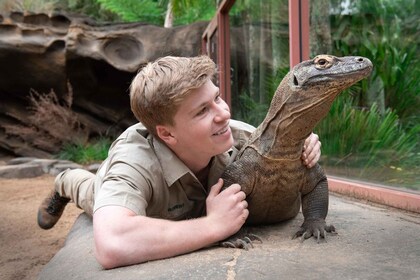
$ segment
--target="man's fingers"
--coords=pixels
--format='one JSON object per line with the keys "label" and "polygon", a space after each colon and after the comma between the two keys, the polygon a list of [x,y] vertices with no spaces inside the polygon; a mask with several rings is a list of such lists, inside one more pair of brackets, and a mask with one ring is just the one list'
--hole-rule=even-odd
{"label": "man's fingers", "polygon": [[309,168],[313,167],[318,161],[320,157],[321,153],[321,143],[317,134],[312,133],[305,141],[304,145],[304,149],[302,153],[302,157],[301,157],[305,165]]}
{"label": "man's fingers", "polygon": [[321,143],[322,142],[318,141],[317,142],[312,149],[309,155],[308,153],[307,156],[305,160],[309,165],[314,165],[319,160],[321,153],[320,146],[321,148]]}
{"label": "man's fingers", "polygon": [[307,154],[311,152],[314,148],[317,143],[319,142],[319,138],[317,134],[311,133],[311,134],[305,141],[305,145],[304,143],[305,149],[306,152],[307,150]]}
{"label": "man's fingers", "polygon": [[244,209],[247,209],[248,205],[248,202],[245,200],[243,200],[242,203]]}
{"label": "man's fingers", "polygon": [[242,200],[245,200],[247,196],[246,196],[245,192],[242,191],[240,192],[242,196]]}
{"label": "man's fingers", "polygon": [[222,191],[224,192],[228,194],[228,193],[231,194],[235,194],[241,191],[241,188],[239,184],[233,184],[231,185]]}
{"label": "man's fingers", "polygon": [[223,186],[223,179],[220,178],[216,184],[212,186],[210,191],[208,195],[213,197],[219,194]]}

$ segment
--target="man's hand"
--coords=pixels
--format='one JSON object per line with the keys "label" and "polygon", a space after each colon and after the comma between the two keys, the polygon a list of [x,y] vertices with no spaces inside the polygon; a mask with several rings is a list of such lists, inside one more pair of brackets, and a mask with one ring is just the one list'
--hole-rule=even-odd
{"label": "man's hand", "polygon": [[220,239],[224,239],[232,235],[238,231],[245,222],[249,214],[247,201],[245,200],[246,194],[241,189],[240,185],[233,184],[221,192],[223,185],[223,180],[221,178],[211,189],[206,201],[207,217],[211,219],[212,225],[216,231],[220,233]]}
{"label": "man's hand", "polygon": [[309,168],[313,167],[319,160],[321,155],[321,143],[317,134],[311,133],[307,139],[305,141],[301,158],[305,166],[306,164],[307,168]]}

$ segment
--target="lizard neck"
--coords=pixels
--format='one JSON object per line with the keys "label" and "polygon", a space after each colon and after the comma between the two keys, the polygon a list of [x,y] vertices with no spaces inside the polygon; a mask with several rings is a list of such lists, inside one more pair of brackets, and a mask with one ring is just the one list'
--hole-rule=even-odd
{"label": "lizard neck", "polygon": [[313,100],[302,98],[290,88],[287,82],[288,78],[286,77],[278,88],[273,98],[268,112],[264,120],[257,129],[250,142],[262,155],[272,158],[285,158],[292,159],[300,157],[305,139],[309,136],[320,119],[322,119],[329,110],[332,100]]}
{"label": "lizard neck", "polygon": [[267,116],[250,138],[249,142],[260,154],[269,158],[296,158],[301,154],[304,141],[314,129],[318,122],[326,116],[335,97],[343,90],[370,74],[373,66],[368,59],[360,57],[347,57],[339,58],[327,55],[320,55],[311,60],[303,62],[297,65],[285,76],[274,94]]}

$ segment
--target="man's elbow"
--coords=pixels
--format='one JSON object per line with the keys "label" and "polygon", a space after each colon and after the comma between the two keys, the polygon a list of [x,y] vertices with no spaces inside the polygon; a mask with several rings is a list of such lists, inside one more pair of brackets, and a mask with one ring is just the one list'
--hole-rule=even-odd
{"label": "man's elbow", "polygon": [[145,257],[146,256],[138,255],[133,256],[133,252],[130,253],[130,248],[124,246],[120,237],[114,237],[116,236],[103,239],[95,238],[95,244],[94,255],[98,263],[105,269],[111,269],[119,267],[137,264],[150,260]]}
{"label": "man's elbow", "polygon": [[121,258],[119,256],[120,252],[119,251],[116,247],[111,244],[102,244],[104,243],[99,241],[95,241],[95,252],[94,254],[96,259],[101,266],[105,269],[110,269],[122,266],[120,262],[121,262]]}

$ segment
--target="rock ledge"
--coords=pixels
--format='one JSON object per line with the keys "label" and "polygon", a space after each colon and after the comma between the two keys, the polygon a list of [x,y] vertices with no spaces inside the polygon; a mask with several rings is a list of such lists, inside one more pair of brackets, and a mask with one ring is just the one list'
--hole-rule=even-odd
{"label": "rock ledge", "polygon": [[82,168],[94,173],[96,172],[100,165],[100,163],[95,163],[88,165],[81,165],[68,160],[50,159],[42,159],[31,157],[19,157],[7,161],[2,165],[0,165],[0,178],[31,178],[40,176],[45,174],[49,174],[55,176],[64,170],[69,169]]}

